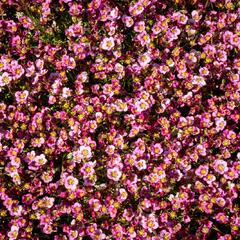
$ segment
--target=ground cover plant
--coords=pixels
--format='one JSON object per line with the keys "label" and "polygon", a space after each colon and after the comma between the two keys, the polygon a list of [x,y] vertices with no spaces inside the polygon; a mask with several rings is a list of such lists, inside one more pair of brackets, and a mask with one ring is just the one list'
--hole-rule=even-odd
{"label": "ground cover plant", "polygon": [[239,199],[240,149],[240,1],[235,0],[42,0],[0,0],[0,239],[49,239],[58,240],[73,239],[159,240],[196,239],[223,240],[240,239],[240,203]]}

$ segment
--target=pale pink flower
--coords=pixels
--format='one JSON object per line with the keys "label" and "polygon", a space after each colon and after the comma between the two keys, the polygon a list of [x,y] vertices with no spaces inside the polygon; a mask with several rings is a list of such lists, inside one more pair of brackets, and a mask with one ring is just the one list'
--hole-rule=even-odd
{"label": "pale pink flower", "polygon": [[76,190],[78,183],[79,182],[78,179],[72,176],[68,176],[68,178],[67,176],[64,182],[64,187],[65,185],[66,189],[74,191],[75,190]]}
{"label": "pale pink flower", "polygon": [[215,160],[213,164],[213,168],[217,173],[222,174],[223,174],[228,171],[227,162],[226,162],[222,160]]}
{"label": "pale pink flower", "polygon": [[199,85],[197,86],[201,87],[203,86],[206,85],[206,83],[203,77],[201,76],[194,76],[193,79],[192,83],[195,85]]}
{"label": "pale pink flower", "polygon": [[202,15],[199,14],[199,11],[195,10],[193,10],[191,14],[191,15],[195,22],[199,22],[200,18],[201,20]]}
{"label": "pale pink flower", "polygon": [[136,167],[139,171],[144,170],[147,168],[146,161],[142,159],[140,160],[135,162],[135,165]]}
{"label": "pale pink flower", "polygon": [[20,65],[18,65],[18,63],[14,61],[12,61],[10,68],[11,71],[13,75],[13,79],[19,79],[24,73],[25,72],[22,66]]}
{"label": "pale pink flower", "polygon": [[14,225],[12,227],[11,225],[11,230],[9,231],[7,235],[8,235],[9,239],[9,240],[13,240],[17,239],[19,230],[19,227]]}
{"label": "pale pink flower", "polygon": [[45,207],[49,209],[53,206],[55,199],[56,198],[48,197],[44,197],[42,200],[42,202],[44,206]]}
{"label": "pale pink flower", "polygon": [[205,177],[206,176],[207,176],[209,169],[210,168],[206,165],[202,165],[200,166],[196,169],[195,174],[201,178]]}
{"label": "pale pink flower", "polygon": [[151,41],[150,36],[146,33],[148,32],[144,31],[140,33],[136,36],[136,37],[139,42],[140,42],[142,46],[148,45]]}
{"label": "pale pink flower", "polygon": [[55,103],[56,103],[56,97],[51,95],[50,97],[49,95],[48,103],[52,105]]}
{"label": "pale pink flower", "polygon": [[145,29],[145,22],[144,21],[140,21],[136,23],[134,27],[134,31],[137,32],[143,32]]}
{"label": "pale pink flower", "polygon": [[199,72],[201,76],[205,76],[209,75],[209,70],[205,67],[203,67],[199,69]]}
{"label": "pale pink flower", "polygon": [[116,72],[121,73],[125,70],[124,69],[123,65],[119,64],[121,63],[116,63],[114,69]]}
{"label": "pale pink flower", "polygon": [[47,161],[47,160],[44,154],[42,154],[40,155],[35,157],[34,160],[36,164],[36,166],[40,166],[44,165]]}
{"label": "pale pink flower", "polygon": [[10,215],[13,216],[21,216],[23,211],[23,207],[21,205],[17,205],[13,207],[12,207],[10,211]]}
{"label": "pale pink flower", "polygon": [[181,24],[185,25],[187,23],[188,19],[188,17],[186,15],[180,14],[178,16],[178,22]]}
{"label": "pale pink flower", "polygon": [[79,234],[77,230],[70,230],[68,234],[69,240],[73,240],[77,239],[78,235]]}
{"label": "pale pink flower", "polygon": [[113,145],[108,145],[106,148],[105,152],[109,155],[113,155],[115,151],[115,146]]}
{"label": "pale pink flower", "polygon": [[122,19],[122,20],[126,26],[126,27],[130,28],[134,23],[133,19],[132,18],[132,17],[124,15]]}
{"label": "pale pink flower", "polygon": [[89,200],[89,204],[92,208],[93,206],[94,211],[97,212],[102,208],[102,206],[101,202],[97,199],[90,198],[92,199]]}
{"label": "pale pink flower", "polygon": [[104,50],[105,50],[109,51],[113,49],[115,45],[114,38],[112,37],[108,37],[110,38],[104,38],[100,45],[100,47]]}
{"label": "pale pink flower", "polygon": [[144,8],[142,4],[138,3],[134,4],[136,5],[130,5],[129,9],[129,13],[133,16],[136,16],[141,14],[144,10]]}
{"label": "pale pink flower", "polygon": [[107,177],[112,180],[117,182],[118,181],[119,181],[122,175],[122,174],[121,170],[117,167],[113,167],[115,168],[108,169],[107,172]]}
{"label": "pale pink flower", "polygon": [[42,70],[44,66],[44,61],[41,59],[37,59],[35,62],[36,66],[38,69],[38,70]]}
{"label": "pale pink flower", "polygon": [[206,156],[206,149],[203,144],[198,144],[196,148],[197,153],[202,156]]}
{"label": "pale pink flower", "polygon": [[4,72],[0,77],[0,87],[7,85],[12,81],[12,77],[6,72]]}
{"label": "pale pink flower", "polygon": [[71,96],[72,92],[72,90],[66,87],[65,86],[62,90],[62,97],[66,99]]}
{"label": "pale pink flower", "polygon": [[118,201],[122,202],[126,200],[128,196],[128,195],[127,191],[123,188],[119,189],[119,192]]}
{"label": "pale pink flower", "polygon": [[94,168],[96,164],[96,161],[93,162],[91,161],[84,163],[80,170],[80,171],[83,175],[83,178],[87,178],[94,174],[95,171]]}
{"label": "pale pink flower", "polygon": [[204,178],[204,179],[209,185],[213,183],[211,182],[214,182],[216,179],[215,175],[208,173],[210,174],[207,174]]}
{"label": "pale pink flower", "polygon": [[162,147],[160,143],[158,143],[154,144],[151,148],[151,154],[155,156],[160,156],[161,155],[163,151]]}
{"label": "pale pink flower", "polygon": [[83,159],[89,159],[93,156],[92,155],[91,147],[87,146],[80,146],[79,150],[80,158]]}
{"label": "pale pink flower", "polygon": [[138,113],[140,113],[148,109],[149,107],[149,106],[148,102],[142,99],[140,100],[135,103],[136,111]]}
{"label": "pale pink flower", "polygon": [[138,57],[138,62],[141,67],[145,67],[151,62],[151,58],[149,54],[147,53],[145,53],[141,55]]}
{"label": "pale pink flower", "polygon": [[22,91],[18,91],[15,93],[16,101],[20,104],[25,104],[27,100],[29,94],[30,93],[26,90]]}
{"label": "pale pink flower", "polygon": [[41,215],[40,218],[40,225],[44,225],[42,226],[46,225],[46,226],[51,224],[52,223],[52,219],[47,215],[43,214],[45,215]]}
{"label": "pale pink flower", "polygon": [[142,222],[141,222],[144,229],[147,229],[150,233],[157,229],[159,227],[158,220],[152,213],[151,215],[150,215],[147,217],[143,217]]}
{"label": "pale pink flower", "polygon": [[226,125],[226,122],[223,117],[219,117],[221,118],[217,118],[215,119],[216,129],[218,131],[220,131],[224,129]]}

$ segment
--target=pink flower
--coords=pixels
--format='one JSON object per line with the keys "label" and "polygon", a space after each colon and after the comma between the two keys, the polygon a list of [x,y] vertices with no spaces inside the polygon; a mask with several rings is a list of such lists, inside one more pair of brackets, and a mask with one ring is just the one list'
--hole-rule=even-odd
{"label": "pink flower", "polygon": [[186,15],[180,14],[178,16],[178,22],[181,24],[185,25],[187,23],[188,19],[188,17]]}
{"label": "pink flower", "polygon": [[142,224],[143,228],[148,230],[150,233],[157,229],[159,226],[157,218],[152,214],[151,214],[147,217],[143,217]]}
{"label": "pink flower", "polygon": [[11,230],[9,231],[7,235],[9,238],[9,240],[12,240],[17,239],[19,230],[19,227],[14,225],[12,227],[11,225]]}
{"label": "pink flower", "polygon": [[149,107],[149,105],[147,101],[142,99],[137,101],[136,101],[135,105],[136,109],[136,112],[139,113],[140,113],[148,109]]}
{"label": "pink flower", "polygon": [[215,160],[213,164],[213,167],[216,172],[220,174],[223,174],[228,171],[227,162],[226,162],[222,160]]}
{"label": "pink flower", "polygon": [[23,211],[23,207],[20,205],[15,205],[11,207],[10,211],[10,215],[13,216],[19,216],[17,217],[21,216]]}
{"label": "pink flower", "polygon": [[196,171],[195,170],[196,175],[200,177],[201,178],[205,177],[206,176],[207,176],[209,169],[210,168],[206,165],[200,165],[202,166],[198,167]]}
{"label": "pink flower", "polygon": [[94,223],[92,224],[88,226],[87,225],[86,232],[87,234],[91,236],[94,236],[97,230],[97,225],[98,224]]}
{"label": "pink flower", "polygon": [[[139,33],[136,38],[137,38],[137,39],[141,44],[143,46],[148,45],[151,41],[150,36],[146,33],[148,32],[142,31],[144,32]],[[141,65],[140,62],[139,64]]]}
{"label": "pink flower", "polygon": [[134,23],[133,19],[132,18],[132,17],[124,15],[122,18],[122,20],[126,26],[126,27],[130,28]]}
{"label": "pink flower", "polygon": [[21,77],[24,73],[25,72],[22,66],[17,63],[18,62],[12,61],[10,66],[11,68],[11,72],[13,75],[13,79],[17,79],[21,78]]}
{"label": "pink flower", "polygon": [[193,10],[191,14],[193,19],[194,19],[195,22],[199,22],[200,18],[201,20],[202,15],[199,15],[199,11],[195,10]]}
{"label": "pink flower", "polygon": [[215,120],[216,126],[216,130],[219,131],[223,130],[225,128],[226,124],[226,122],[223,117],[219,117],[221,118],[216,118]]}
{"label": "pink flower", "polygon": [[4,72],[0,77],[0,87],[7,85],[12,81],[12,77],[6,72]]}
{"label": "pink flower", "polygon": [[129,13],[133,16],[136,16],[141,14],[144,10],[144,8],[142,4],[138,3],[134,4],[136,5],[130,5],[129,9]]}
{"label": "pink flower", "polygon": [[139,171],[144,170],[147,168],[146,161],[142,159],[138,161],[136,161],[135,165],[136,167]]}
{"label": "pink flower", "polygon": [[160,143],[158,143],[154,144],[151,148],[151,154],[154,156],[160,156],[161,155],[163,151],[162,147]]}
{"label": "pink flower", "polygon": [[94,168],[96,164],[95,160],[94,162],[89,161],[89,162],[84,163],[80,170],[80,171],[83,175],[83,178],[87,178],[94,174],[95,171]]}
{"label": "pink flower", "polygon": [[134,27],[134,31],[137,32],[143,32],[145,29],[145,22],[144,21],[140,21],[136,23]]}
{"label": "pink flower", "polygon": [[199,69],[199,72],[201,76],[205,76],[209,75],[209,70],[205,67],[203,67]]}
{"label": "pink flower", "polygon": [[225,213],[218,213],[215,218],[217,221],[222,223],[227,224],[228,222],[228,216],[225,215]]}
{"label": "pink flower", "polygon": [[20,104],[25,104],[27,100],[29,94],[30,93],[26,90],[22,91],[18,91],[15,93],[16,101]]}
{"label": "pink flower", "polygon": [[149,54],[147,53],[145,53],[141,55],[138,57],[138,62],[141,67],[145,67],[151,62],[151,58]]}
{"label": "pink flower", "polygon": [[49,209],[52,208],[52,207],[54,204],[55,199],[51,197],[45,197],[42,199],[42,203],[44,207]]}
{"label": "pink flower", "polygon": [[115,45],[114,38],[112,37],[108,37],[110,38],[104,38],[100,45],[100,47],[104,50],[105,50],[109,51],[113,49]]}
{"label": "pink flower", "polygon": [[105,150],[108,155],[113,155],[115,150],[115,146],[113,145],[109,145],[105,148],[107,149]]}
{"label": "pink flower", "polygon": [[44,154],[42,154],[40,155],[35,157],[34,160],[37,166],[41,166],[45,164],[47,161],[47,160]]}
{"label": "pink flower", "polygon": [[206,83],[206,82],[202,76],[194,76],[193,79],[192,83],[195,85],[199,85],[197,86],[202,87],[207,84]]}
{"label": "pink flower", "polygon": [[128,196],[128,195],[127,191],[123,188],[119,189],[119,192],[118,201],[122,202],[126,200]]}
{"label": "pink flower", "polygon": [[92,156],[91,147],[87,146],[80,146],[79,151],[78,151],[80,155],[80,158],[83,159],[90,159]]}
{"label": "pink flower", "polygon": [[118,181],[119,181],[122,175],[122,174],[121,170],[117,167],[113,167],[115,168],[108,169],[107,172],[107,177],[112,180],[117,182]]}
{"label": "pink flower", "polygon": [[78,231],[76,230],[70,230],[70,232],[68,234],[69,240],[73,240],[77,239],[78,235]]}
{"label": "pink flower", "polygon": [[234,168],[229,168],[227,172],[225,172],[224,177],[227,179],[231,180],[238,179],[239,175],[238,174]]}
{"label": "pink flower", "polygon": [[210,174],[207,174],[204,178],[204,179],[209,185],[213,183],[211,182],[213,182],[217,179],[216,178],[213,174],[208,173]]}
{"label": "pink flower", "polygon": [[76,190],[78,183],[78,179],[76,179],[76,178],[72,176],[68,176],[64,181],[64,185],[66,188],[66,189],[74,191],[75,190]]}
{"label": "pink flower", "polygon": [[196,148],[197,153],[202,156],[206,156],[206,149],[204,145],[202,144],[198,144]]}
{"label": "pink flower", "polygon": [[93,207],[94,211],[97,212],[102,208],[101,202],[97,199],[95,199],[91,198],[89,201],[89,205]]}
{"label": "pink flower", "polygon": [[221,197],[218,197],[216,200],[216,204],[220,206],[220,207],[224,207],[226,203],[225,199]]}
{"label": "pink flower", "polygon": [[52,218],[51,220],[50,216],[46,215],[41,215],[40,218],[40,225],[41,225],[45,226],[46,224],[46,226],[51,224],[52,222]]}

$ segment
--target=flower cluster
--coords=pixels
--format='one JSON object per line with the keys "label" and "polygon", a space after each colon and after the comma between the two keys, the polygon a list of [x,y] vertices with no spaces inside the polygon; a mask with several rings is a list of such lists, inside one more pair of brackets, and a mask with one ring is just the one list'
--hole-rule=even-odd
{"label": "flower cluster", "polygon": [[0,228],[0,239],[52,239],[56,240],[93,239],[139,240],[212,239],[224,240],[239,239],[240,233],[240,130],[240,0],[53,0],[0,0]]}

